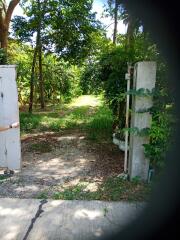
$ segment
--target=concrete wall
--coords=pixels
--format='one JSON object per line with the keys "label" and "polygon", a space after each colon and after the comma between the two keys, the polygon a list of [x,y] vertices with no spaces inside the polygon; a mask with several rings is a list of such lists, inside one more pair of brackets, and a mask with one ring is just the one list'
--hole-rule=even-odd
{"label": "concrete wall", "polygon": [[[18,97],[16,81],[16,67],[13,65],[6,65],[4,66],[0,66],[0,126],[5,127],[15,122],[19,122],[19,118]],[[19,126],[18,128],[14,128],[4,131],[0,132],[0,167],[7,167],[12,170],[21,169],[21,158],[20,135],[20,131]]]}
{"label": "concrete wall", "polygon": [[[130,140],[129,161],[128,172],[131,179],[137,176],[146,181],[148,178],[149,164],[149,160],[145,158],[143,144],[147,144],[149,141],[148,137],[142,137],[134,134],[130,134]],[[141,88],[152,90],[155,86],[156,74],[156,62],[137,62],[134,67],[134,76],[133,87],[136,91]],[[136,95],[132,97],[132,104],[131,125],[131,129],[136,127],[140,130],[144,128],[147,128],[151,126],[151,116],[149,112],[141,113],[136,113],[137,110],[150,108],[152,105],[152,96],[144,97]]]}

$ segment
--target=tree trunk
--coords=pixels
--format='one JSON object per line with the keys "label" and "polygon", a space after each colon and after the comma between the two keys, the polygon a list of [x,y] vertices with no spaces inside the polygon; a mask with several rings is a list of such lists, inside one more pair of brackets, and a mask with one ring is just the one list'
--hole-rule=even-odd
{"label": "tree trunk", "polygon": [[134,30],[135,22],[134,24],[133,20],[131,16],[129,16],[129,21],[127,30],[126,43],[126,47],[128,54],[130,63],[132,60],[133,62],[134,52]]}
{"label": "tree trunk", "polygon": [[7,51],[8,41],[8,32],[11,19],[12,15],[13,12],[15,8],[19,2],[21,0],[11,0],[8,7],[6,5],[5,1],[1,0],[0,5],[0,48],[5,49],[5,51]]}
{"label": "tree trunk", "polygon": [[1,28],[0,26],[1,29],[0,34],[0,48],[7,49],[8,41],[8,29],[4,27]]}
{"label": "tree trunk", "polygon": [[44,109],[45,106],[44,101],[44,85],[42,69],[42,45],[41,36],[42,20],[42,16],[43,18],[42,14],[44,14],[44,11],[45,3],[44,1],[43,9],[41,9],[40,1],[38,0],[38,5],[39,17],[38,30],[37,34],[38,48],[38,53],[39,69],[39,83],[40,95],[40,99],[41,109]]}
{"label": "tree trunk", "polygon": [[38,48],[38,52],[39,64],[39,79],[40,93],[40,97],[41,109],[44,109],[45,105],[44,100],[44,83],[43,79],[42,66],[42,45],[40,40],[40,44]]}
{"label": "tree trunk", "polygon": [[7,53],[8,37],[8,30],[0,27],[0,43],[1,55],[2,53],[0,60],[0,64],[7,64]]}
{"label": "tree trunk", "polygon": [[116,44],[117,40],[117,31],[118,17],[118,9],[119,3],[118,5],[118,0],[115,0],[115,4],[114,15],[114,27],[113,40],[113,44],[117,45]]}
{"label": "tree trunk", "polygon": [[36,45],[34,51],[32,66],[31,76],[30,83],[30,96],[29,109],[29,113],[32,113],[33,104],[34,94],[34,83],[35,69],[37,54],[38,53],[37,44]]}

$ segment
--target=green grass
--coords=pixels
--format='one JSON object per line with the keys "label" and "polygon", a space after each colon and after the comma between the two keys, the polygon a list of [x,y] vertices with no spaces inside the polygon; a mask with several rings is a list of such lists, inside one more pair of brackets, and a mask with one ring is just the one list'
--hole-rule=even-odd
{"label": "green grass", "polygon": [[108,140],[108,138],[110,138],[112,134],[112,126],[113,120],[112,113],[108,107],[106,106],[101,106],[96,113],[91,118],[89,123],[87,127],[88,131],[88,135],[89,139],[94,140],[99,140],[104,139]]}
{"label": "green grass", "polygon": [[65,188],[64,187],[63,191],[53,193],[53,199],[72,200],[94,200],[115,201],[120,201],[120,200],[136,202],[137,201],[143,201],[147,200],[151,190],[151,186],[149,184],[143,183],[139,181],[135,181],[129,182],[131,181],[124,180],[118,177],[109,177],[101,184],[99,186],[97,190],[92,192],[86,189],[89,183],[88,182],[80,183],[74,186]]}
{"label": "green grass", "polygon": [[87,120],[88,120],[87,115],[88,108],[86,107],[80,107],[78,108],[70,109],[70,111],[66,110],[65,115],[61,115],[61,113],[58,114],[57,112],[53,113],[54,114],[48,112],[44,113],[35,113],[31,114],[22,112],[20,115],[21,132],[24,133],[31,133],[35,132],[52,131],[57,132],[62,130],[65,129],[81,127],[82,124],[86,124]]}
{"label": "green grass", "polygon": [[8,178],[9,177],[5,175],[1,175],[0,173],[0,181],[4,180]]}
{"label": "green grass", "polygon": [[45,191],[42,192],[37,194],[36,197],[38,199],[47,199],[48,197],[48,193]]}
{"label": "green grass", "polygon": [[[112,131],[112,124],[113,120],[112,113],[108,107],[104,104],[103,100],[98,97],[93,96],[89,96],[81,97],[76,99],[69,104],[64,105],[60,107],[54,107],[55,111],[53,112],[45,111],[47,112],[36,112],[32,114],[25,112],[20,112],[20,118],[21,134],[33,133],[37,133],[47,131],[57,132],[62,131],[66,129],[82,129],[88,132],[88,138],[92,140],[99,140],[103,138],[106,139],[111,137]],[[84,98],[85,102],[82,102]]]}
{"label": "green grass", "polygon": [[0,184],[1,184],[6,181],[9,177],[8,175],[0,174]]}

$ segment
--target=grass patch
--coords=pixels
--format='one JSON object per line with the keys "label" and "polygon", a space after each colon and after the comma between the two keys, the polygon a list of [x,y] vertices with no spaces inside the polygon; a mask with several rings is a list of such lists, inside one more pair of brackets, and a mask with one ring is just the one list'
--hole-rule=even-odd
{"label": "grass patch", "polygon": [[148,198],[151,190],[151,186],[148,184],[143,183],[138,181],[134,181],[130,182],[131,181],[124,180],[118,177],[111,177],[106,179],[103,183],[99,185],[98,189],[95,191],[86,190],[89,183],[86,182],[82,183],[78,183],[77,185],[70,187],[64,188],[63,191],[57,192],[53,194],[53,199],[72,200],[95,200],[114,201],[118,201],[122,200],[127,201],[134,201],[132,202],[141,201],[146,201]]}
{"label": "grass patch", "polygon": [[5,183],[7,179],[11,179],[11,175],[0,174],[0,184],[4,183],[4,181]]}
{"label": "grass patch", "polygon": [[112,114],[111,110],[106,106],[100,106],[98,110],[91,118],[89,123],[87,127],[88,131],[88,138],[92,140],[96,140],[105,139],[107,140],[111,138],[112,132],[113,117]]}
{"label": "grass patch", "polygon": [[115,201],[121,200],[128,201],[142,201],[147,200],[148,197],[151,189],[149,184],[143,183],[139,181],[130,181],[122,179],[118,177],[113,178],[112,176],[112,178],[108,178],[105,182],[102,187],[102,200]]}
{"label": "grass patch", "polygon": [[57,132],[61,131],[65,129],[82,129],[88,132],[88,138],[92,140],[98,140],[110,138],[112,133],[112,125],[113,119],[112,114],[108,107],[104,105],[102,98],[89,95],[90,96],[82,96],[76,99],[69,104],[63,105],[61,107],[56,107],[54,112],[37,112],[30,114],[26,112],[20,112],[20,120],[21,134],[45,132],[46,131]]}
{"label": "grass patch", "polygon": [[60,192],[55,192],[53,195],[53,199],[58,200],[58,199],[67,200],[99,200],[100,198],[100,193],[98,192],[93,192],[87,191],[85,190],[88,184],[89,183],[80,183],[75,186],[70,187],[66,188],[64,188],[64,190]]}
{"label": "grass patch", "polygon": [[0,183],[1,183],[5,180],[9,178],[10,177],[3,174],[0,174]]}
{"label": "grass patch", "polygon": [[6,179],[7,177],[8,176],[2,175],[0,175],[0,181]]}
{"label": "grass patch", "polygon": [[65,113],[63,111],[63,115],[56,113],[35,113],[31,114],[27,113],[20,113],[20,119],[21,133],[24,134],[30,133],[39,132],[49,131],[58,132],[64,129],[77,128],[78,128],[83,124],[85,125],[88,119],[88,114],[87,116],[88,108],[86,107],[81,107],[79,108],[74,108],[69,111],[66,110]]}
{"label": "grass patch", "polygon": [[36,195],[36,198],[39,199],[48,199],[48,194],[45,190],[44,192],[42,192]]}

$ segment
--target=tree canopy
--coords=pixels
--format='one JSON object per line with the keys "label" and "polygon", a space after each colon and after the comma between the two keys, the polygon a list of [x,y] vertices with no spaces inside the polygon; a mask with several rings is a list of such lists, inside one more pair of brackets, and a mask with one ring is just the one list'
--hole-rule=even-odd
{"label": "tree canopy", "polygon": [[101,27],[100,23],[95,18],[95,13],[92,13],[92,0],[82,0],[78,1],[72,0],[65,1],[49,0],[39,0],[40,4],[40,8],[38,10],[38,1],[33,0],[29,1],[26,0],[22,2],[24,10],[27,16],[26,18],[18,16],[14,18],[13,22],[13,26],[14,34],[17,38],[24,42],[31,41],[32,43],[34,34],[36,31],[37,33],[38,25],[41,18],[41,38],[44,50],[57,53],[59,56],[72,61],[79,61],[85,58],[88,54],[92,46],[93,39],[92,34],[98,31]]}

